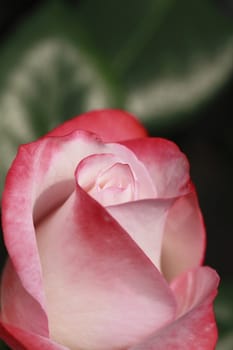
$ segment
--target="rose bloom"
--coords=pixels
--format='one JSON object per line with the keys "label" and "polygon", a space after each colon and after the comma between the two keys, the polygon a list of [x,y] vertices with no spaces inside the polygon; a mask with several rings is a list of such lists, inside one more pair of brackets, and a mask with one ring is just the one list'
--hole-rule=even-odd
{"label": "rose bloom", "polygon": [[10,255],[3,272],[1,287],[1,303],[0,336],[13,350],[177,350],[214,350],[217,334],[213,305],[219,279],[215,271],[202,265],[205,248],[205,231],[195,189],[190,179],[188,162],[185,156],[175,144],[162,138],[150,138],[137,120],[128,113],[117,110],[101,110],[87,113],[66,122],[35,142],[21,146],[7,176],[2,202],[2,219],[5,244]]}

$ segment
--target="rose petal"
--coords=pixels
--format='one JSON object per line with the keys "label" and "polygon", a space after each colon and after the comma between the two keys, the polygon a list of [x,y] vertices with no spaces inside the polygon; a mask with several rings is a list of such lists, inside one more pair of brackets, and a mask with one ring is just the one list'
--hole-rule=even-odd
{"label": "rose petal", "polygon": [[[14,319],[13,315],[6,310],[8,317],[13,317],[12,322],[16,325],[21,322],[22,327],[29,323],[29,329],[33,328],[37,328],[37,332],[44,335],[48,335],[48,324],[45,309],[45,301],[42,282],[41,270],[34,229],[32,214],[34,191],[33,182],[35,178],[31,177],[31,170],[27,162],[32,157],[28,157],[27,152],[21,149],[21,154],[15,161],[7,176],[5,188],[3,195],[2,206],[2,220],[5,243],[13,265],[20,279],[19,288],[24,296],[22,303],[26,305],[26,294],[28,297],[28,304],[38,303],[38,307],[29,308],[28,314],[24,313]],[[16,309],[17,297],[14,293],[12,296],[11,304],[5,305],[5,298],[8,292],[8,284],[14,289],[18,289],[18,281],[13,281],[16,276],[12,268],[8,266],[1,286],[3,297],[1,305],[3,316],[5,312],[4,307],[10,309],[12,303],[12,309]],[[28,322],[25,320],[28,316]],[[36,308],[37,312],[33,313]],[[9,276],[6,275],[9,271]]]}
{"label": "rose petal", "polygon": [[26,348],[16,340],[14,336],[5,328],[3,322],[2,324],[0,320],[0,339],[2,339],[11,349],[18,350],[26,350]]}
{"label": "rose petal", "polygon": [[112,154],[96,154],[85,158],[79,163],[75,173],[78,184],[90,195],[103,205],[107,205],[125,202],[133,200],[137,197],[138,194],[136,190],[137,185],[132,172],[130,166],[118,157]]}
{"label": "rose petal", "polygon": [[[103,205],[111,205],[133,200],[152,197],[152,198],[156,196],[156,190],[146,169],[143,165],[128,148],[122,146],[117,144],[107,144],[105,147],[110,153],[93,154],[81,160],[78,165],[75,173],[77,181],[81,186],[85,190]],[[129,191],[124,191],[124,183],[129,185],[130,187]],[[117,192],[117,189],[122,191]],[[98,152],[98,147],[96,151]]]}
{"label": "rose petal", "polygon": [[217,331],[215,319],[213,311],[213,301],[216,295],[219,279],[216,272],[206,267],[202,267],[192,271],[191,271],[179,277],[173,282],[171,286],[181,307],[180,312],[184,303],[187,303],[186,312],[174,322],[157,332],[146,340],[137,345],[130,348],[130,350],[198,350],[213,350],[215,347],[217,339]]}
{"label": "rose petal", "polygon": [[[29,308],[30,312],[22,314],[22,319],[20,320],[11,313],[13,325],[19,325],[14,323],[14,320],[20,323],[23,328],[27,323],[31,329],[37,328],[37,332],[44,335],[48,334],[48,328],[44,292],[41,273],[40,259],[38,253],[34,225],[39,220],[63,203],[75,187],[74,172],[78,161],[84,157],[95,151],[100,152],[105,151],[105,146],[95,136],[83,131],[79,131],[64,138],[47,137],[33,143],[21,146],[17,156],[12,165],[7,176],[2,202],[2,220],[5,243],[14,268],[19,278],[19,284],[23,286],[25,298],[21,300],[26,303],[27,298],[29,304],[33,302],[31,298],[39,304],[37,312],[33,313],[34,308]],[[17,305],[17,297],[11,301]],[[9,313],[7,310],[5,316],[9,317]],[[21,286],[15,286],[14,288],[21,288]],[[3,301],[3,309],[5,304]],[[5,288],[3,283],[2,288]]]}
{"label": "rose petal", "polygon": [[6,343],[9,346],[14,350],[26,350],[30,349],[37,350],[71,350],[63,346],[56,343],[52,340],[48,338],[40,336],[40,335],[23,330],[4,323],[0,321],[0,336]]}
{"label": "rose petal", "polygon": [[179,198],[175,201],[172,208],[170,209],[165,227],[164,238],[162,252],[162,270],[167,279],[170,280],[187,270],[198,266],[202,263],[205,250],[205,229],[196,194],[194,190],[192,192]]}
{"label": "rose petal", "polygon": [[160,271],[161,260],[160,262],[164,228],[168,211],[174,200],[166,199],[162,200],[158,199],[146,199],[148,200],[143,200],[107,207],[108,211],[127,232]]}
{"label": "rose petal", "polygon": [[156,184],[154,184],[147,169],[141,161],[137,158],[133,152],[132,152],[126,147],[119,144],[111,143],[110,143],[106,145],[107,149],[111,150],[112,153],[118,155],[121,159],[125,161],[125,163],[130,165],[131,170],[133,171],[135,180],[137,181],[137,185],[139,192],[138,198],[142,199],[145,198],[155,198],[157,195],[157,191]]}
{"label": "rose petal", "polygon": [[51,337],[72,349],[90,349],[97,350],[121,349],[137,342],[159,327],[166,324],[173,319],[176,307],[170,289],[161,275],[132,240],[106,211],[95,201],[78,187],[76,193],[71,196],[64,205],[38,227],[37,238],[43,269],[43,273],[46,290]]}
{"label": "rose petal", "polygon": [[[46,315],[40,304],[37,300],[30,295],[23,286],[17,274],[14,269],[10,260],[8,260],[3,273],[1,285],[1,317],[4,322],[15,326],[28,331],[37,333],[44,336],[48,336],[48,323]],[[30,274],[30,271],[26,272],[24,270],[24,279],[26,274]],[[31,276],[31,282],[33,285],[33,270]],[[30,270],[30,266],[27,268]],[[25,250],[28,248],[26,246]]]}
{"label": "rose petal", "polygon": [[157,190],[157,196],[163,198],[174,197],[188,193],[190,191],[190,187],[189,164],[187,158],[173,142],[160,138],[143,138],[141,139],[133,140],[122,142],[122,143],[133,151],[141,162],[145,165],[154,183]]}
{"label": "rose petal", "polygon": [[218,284],[219,284],[219,278],[216,272],[210,268],[205,266],[203,266],[184,273],[173,280],[170,285],[176,297],[178,307],[177,311],[178,313],[178,317],[181,317],[195,307],[196,307],[211,296],[212,296],[212,300],[216,296]]}
{"label": "rose petal", "polygon": [[66,135],[76,130],[84,130],[89,131],[95,133],[100,136],[103,141],[108,142],[113,142],[147,136],[147,132],[134,116],[124,111],[120,110],[115,110],[107,109],[105,110],[99,110],[88,112],[84,114],[67,121],[50,132],[49,131],[48,135],[53,136],[61,136]]}

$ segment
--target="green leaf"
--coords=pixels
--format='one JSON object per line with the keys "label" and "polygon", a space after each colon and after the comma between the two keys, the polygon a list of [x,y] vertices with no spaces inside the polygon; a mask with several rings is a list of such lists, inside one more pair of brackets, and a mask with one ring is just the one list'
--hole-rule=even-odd
{"label": "green leaf", "polygon": [[103,63],[86,39],[82,29],[78,25],[76,19],[70,8],[56,1],[50,3],[41,9],[24,23],[18,33],[8,41],[8,45],[3,48],[0,60],[0,129],[1,187],[3,182],[6,170],[14,156],[18,145],[35,139],[42,135],[56,125],[73,116],[91,109],[119,106],[121,102],[121,96],[108,68],[107,63]]}
{"label": "green leaf", "polygon": [[233,340],[233,302],[232,298],[233,292],[233,282],[229,280],[223,280],[220,285],[219,294],[216,299],[215,304],[215,308],[216,316],[219,332],[219,339],[218,344],[216,350],[232,350]]}
{"label": "green leaf", "polygon": [[233,342],[233,330],[232,332],[228,334],[223,336],[220,338],[216,348],[216,350],[232,350]]}
{"label": "green leaf", "polygon": [[86,0],[82,2],[78,14],[79,22],[86,27],[90,38],[95,42],[109,60],[115,73],[121,81],[126,98],[125,105],[127,109],[145,119],[152,118],[161,124],[175,123],[181,119],[190,117],[190,112],[213,98],[218,90],[224,85],[233,71],[233,20],[223,12],[216,2],[208,0],[187,1],[183,0],[146,0],[142,2],[138,0],[131,0],[112,2]]}
{"label": "green leaf", "polygon": [[10,350],[10,348],[1,341],[0,342],[0,350]]}
{"label": "green leaf", "polygon": [[216,299],[215,305],[215,309],[217,317],[218,324],[221,332],[225,332],[232,331],[233,329],[233,301],[232,297],[233,293],[233,282],[231,281],[225,281],[223,280],[220,285],[219,292],[219,293]]}

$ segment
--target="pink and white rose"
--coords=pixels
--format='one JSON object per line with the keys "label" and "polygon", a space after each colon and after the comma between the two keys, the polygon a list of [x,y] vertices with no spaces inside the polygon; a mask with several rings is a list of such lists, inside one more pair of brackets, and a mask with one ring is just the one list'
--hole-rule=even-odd
{"label": "pink and white rose", "polygon": [[2,219],[5,242],[9,255],[3,274],[1,288],[1,298],[0,335],[12,349],[17,350],[178,350],[213,350],[216,344],[217,332],[213,309],[219,279],[215,271],[208,267],[202,266],[205,248],[205,231],[196,193],[189,174],[189,165],[185,156],[175,144],[165,139],[148,137],[145,130],[134,117],[125,112],[117,110],[101,110],[86,113],[63,124],[35,142],[21,146],[7,176],[2,202]]}

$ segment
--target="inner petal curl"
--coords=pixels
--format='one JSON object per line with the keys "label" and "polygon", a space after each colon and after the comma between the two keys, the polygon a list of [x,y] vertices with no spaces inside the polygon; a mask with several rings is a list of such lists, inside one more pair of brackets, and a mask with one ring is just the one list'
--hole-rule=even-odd
{"label": "inner petal curl", "polygon": [[135,177],[130,165],[119,159],[116,155],[110,154],[96,154],[84,158],[79,164],[76,170],[76,178],[79,185],[89,194],[103,205],[113,205],[138,199],[137,179]]}

